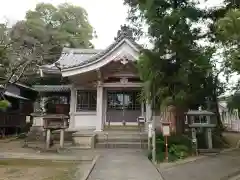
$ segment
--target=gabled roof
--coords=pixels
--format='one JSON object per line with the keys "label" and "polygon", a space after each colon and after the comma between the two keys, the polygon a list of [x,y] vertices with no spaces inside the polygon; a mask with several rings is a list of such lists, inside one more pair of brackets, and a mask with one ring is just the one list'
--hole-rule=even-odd
{"label": "gabled roof", "polygon": [[98,62],[99,61],[110,52],[117,47],[124,43],[128,43],[134,50],[140,52],[140,51],[142,47],[135,42],[131,36],[124,32],[122,32],[119,37],[115,39],[114,43],[113,43],[104,50],[94,49],[85,49],[65,48],[63,49],[62,54],[58,61],[54,64],[41,66],[40,68],[43,72],[44,73],[50,73],[48,74],[55,73],[60,73],[58,66],[60,67],[62,71],[66,71],[66,70],[84,67]]}
{"label": "gabled roof", "polygon": [[[93,63],[102,57],[109,52],[119,44],[119,43],[124,42],[123,40],[125,39],[129,41],[136,47],[139,49],[140,49],[140,45],[139,45],[131,38],[124,36],[123,36],[119,38],[113,43],[104,50],[96,50],[94,51],[99,53],[92,54],[84,54],[84,56],[82,55],[81,61],[73,61],[76,62],[72,64],[67,66],[63,66],[62,69],[65,69],[77,67],[89,64],[89,63]],[[60,61],[61,59],[62,58],[62,61],[68,61],[68,58],[70,59],[72,58],[79,59],[75,56],[74,58],[74,53],[67,55],[67,58],[61,56]],[[81,51],[81,49],[76,50],[79,51]]]}
{"label": "gabled roof", "polygon": [[59,70],[56,66],[56,62],[62,68],[66,68],[78,65],[79,64],[83,63],[89,59],[91,57],[92,57],[102,51],[103,50],[93,49],[85,49],[67,48],[63,48],[61,58],[60,56],[59,60],[54,63],[55,64],[45,65],[41,66],[41,69],[49,74],[59,72]]}

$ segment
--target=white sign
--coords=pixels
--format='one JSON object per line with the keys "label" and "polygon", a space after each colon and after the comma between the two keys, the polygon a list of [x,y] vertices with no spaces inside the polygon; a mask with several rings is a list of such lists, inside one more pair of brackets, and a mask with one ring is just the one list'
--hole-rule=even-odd
{"label": "white sign", "polygon": [[162,128],[163,137],[164,136],[170,136],[170,126],[163,125]]}
{"label": "white sign", "polygon": [[138,122],[140,123],[144,123],[145,122],[145,118],[141,116],[139,117],[138,118]]}
{"label": "white sign", "polygon": [[152,125],[153,124],[149,123],[148,128],[148,137],[151,138],[152,136]]}

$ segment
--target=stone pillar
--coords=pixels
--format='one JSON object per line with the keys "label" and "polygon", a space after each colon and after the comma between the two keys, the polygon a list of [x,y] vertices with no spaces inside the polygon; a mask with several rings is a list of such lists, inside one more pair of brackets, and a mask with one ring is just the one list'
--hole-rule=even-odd
{"label": "stone pillar", "polygon": [[51,130],[49,129],[47,129],[46,142],[46,149],[49,149],[50,148],[51,138]]}
{"label": "stone pillar", "polygon": [[98,82],[97,89],[97,115],[96,130],[94,131],[102,131],[103,129],[103,87],[101,83],[102,82]]}
{"label": "stone pillar", "polygon": [[69,129],[74,129],[75,127],[75,120],[74,113],[76,109],[76,99],[77,99],[76,95],[76,91],[73,85],[71,88],[70,106],[70,110],[69,114],[70,118],[69,123]]}
{"label": "stone pillar", "polygon": [[60,132],[60,148],[63,148],[64,146],[64,133],[65,129],[61,129]]}
{"label": "stone pillar", "polygon": [[213,148],[212,139],[212,129],[210,128],[208,128],[206,129],[207,133],[207,138],[208,148],[211,149]]}
{"label": "stone pillar", "polygon": [[196,129],[194,128],[191,129],[192,133],[192,138],[193,140],[197,140],[196,133]]}

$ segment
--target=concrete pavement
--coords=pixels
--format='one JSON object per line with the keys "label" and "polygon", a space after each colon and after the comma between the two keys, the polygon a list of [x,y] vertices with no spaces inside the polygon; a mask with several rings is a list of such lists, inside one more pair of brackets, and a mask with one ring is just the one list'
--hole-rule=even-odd
{"label": "concrete pavement", "polygon": [[93,170],[88,179],[89,180],[162,180],[161,176],[160,175],[156,169],[143,153],[142,151],[133,150],[125,149],[110,149],[104,151],[106,152],[102,152],[100,157],[97,162]]}
{"label": "concrete pavement", "polygon": [[200,159],[195,161],[184,164],[169,168],[161,168],[159,169],[165,180],[219,180],[227,180],[231,178],[233,176],[237,176],[235,175],[240,174],[240,150],[233,150],[235,151],[226,152],[218,155]]}

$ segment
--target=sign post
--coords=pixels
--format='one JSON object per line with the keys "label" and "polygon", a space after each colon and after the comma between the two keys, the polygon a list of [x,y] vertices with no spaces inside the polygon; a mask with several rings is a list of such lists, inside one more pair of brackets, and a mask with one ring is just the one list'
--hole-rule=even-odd
{"label": "sign post", "polygon": [[168,161],[168,138],[170,135],[170,122],[162,122],[162,132],[164,137],[165,145],[165,159],[167,163]]}

